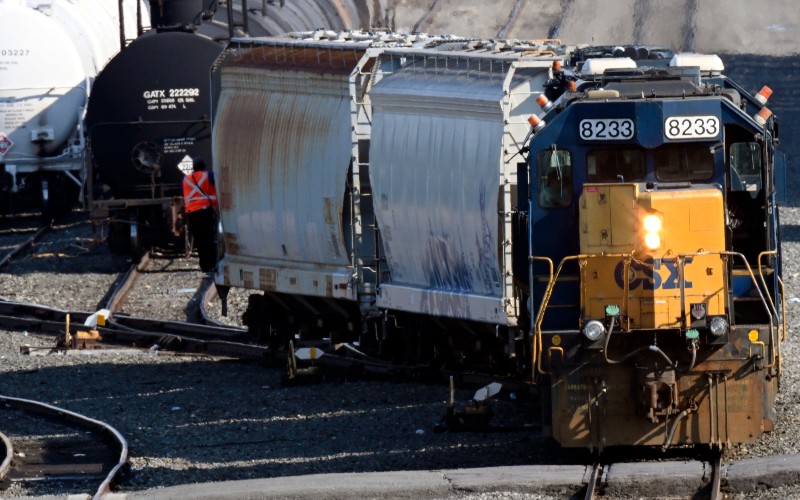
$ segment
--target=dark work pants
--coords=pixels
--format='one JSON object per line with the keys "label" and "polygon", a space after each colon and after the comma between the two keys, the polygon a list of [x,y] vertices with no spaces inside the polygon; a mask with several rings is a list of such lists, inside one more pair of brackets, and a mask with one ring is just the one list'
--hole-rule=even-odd
{"label": "dark work pants", "polygon": [[216,225],[214,210],[211,208],[205,208],[187,214],[189,231],[194,240],[194,246],[198,252],[200,269],[205,272],[214,270],[217,260]]}

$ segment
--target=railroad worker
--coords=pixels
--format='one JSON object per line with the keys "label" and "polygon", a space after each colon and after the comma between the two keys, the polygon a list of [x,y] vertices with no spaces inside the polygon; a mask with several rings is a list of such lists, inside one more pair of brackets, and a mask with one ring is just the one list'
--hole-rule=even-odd
{"label": "railroad worker", "polygon": [[568,206],[571,201],[571,195],[570,191],[571,187],[562,177],[557,169],[551,169],[548,173],[544,182],[540,185],[539,202],[541,207],[561,207]]}
{"label": "railroad worker", "polygon": [[184,208],[187,218],[189,231],[194,241],[194,245],[198,252],[200,269],[204,272],[212,271],[215,267],[217,259],[216,227],[218,206],[216,189],[212,171],[208,173],[205,161],[199,157],[193,161],[193,172],[183,178],[183,186]]}

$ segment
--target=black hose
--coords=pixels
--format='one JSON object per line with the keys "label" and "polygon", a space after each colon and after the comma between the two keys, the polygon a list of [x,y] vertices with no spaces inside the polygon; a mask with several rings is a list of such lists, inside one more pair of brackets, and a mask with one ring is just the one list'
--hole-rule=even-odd
{"label": "black hose", "polygon": [[608,359],[608,348],[616,317],[612,317],[604,345],[603,353],[605,361],[609,364],[620,364],[636,354],[644,350],[648,350],[660,354],[673,369],[677,367],[676,366],[665,352],[654,344],[649,346],[642,346],[638,348],[617,360]]}

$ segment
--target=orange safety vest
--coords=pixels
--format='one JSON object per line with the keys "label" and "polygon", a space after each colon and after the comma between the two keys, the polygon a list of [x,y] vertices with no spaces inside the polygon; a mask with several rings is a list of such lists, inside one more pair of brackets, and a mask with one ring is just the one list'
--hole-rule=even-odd
{"label": "orange safety vest", "polygon": [[183,177],[183,192],[185,211],[188,213],[213,206],[217,206],[217,195],[215,186],[210,182],[208,173],[203,171],[197,171]]}

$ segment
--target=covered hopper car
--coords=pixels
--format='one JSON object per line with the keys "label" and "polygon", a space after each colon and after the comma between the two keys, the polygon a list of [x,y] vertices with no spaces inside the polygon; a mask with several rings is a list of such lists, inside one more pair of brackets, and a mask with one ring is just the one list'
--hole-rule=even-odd
{"label": "covered hopper car", "polygon": [[286,347],[290,340],[328,341],[330,349],[383,357],[399,363],[475,371],[520,379],[540,387],[545,426],[562,446],[598,449],[615,445],[729,444],[751,441],[774,425],[772,405],[777,391],[785,323],[778,234],[778,211],[783,175],[775,118],[766,107],[768,88],[753,96],[725,76],[718,57],[680,54],[658,47],[566,47],[555,41],[505,43],[439,39],[387,43],[377,39],[350,43],[273,39],[233,40],[214,69],[213,155],[226,251],[214,275],[222,296],[230,286],[255,290],[243,320],[258,341]]}
{"label": "covered hopper car", "polygon": [[[281,345],[301,331],[307,337],[356,341],[410,362],[442,362],[455,356],[461,366],[475,361],[488,369],[507,367],[524,332],[525,303],[514,282],[510,241],[513,234],[518,164],[525,161],[518,153],[529,129],[527,116],[540,109],[534,100],[548,79],[554,56],[535,45],[485,44],[448,38],[386,36],[348,42],[275,39],[233,40],[214,75],[220,98],[215,106],[213,154],[226,252],[219,266],[218,284],[264,290],[251,298],[246,320],[256,336]],[[423,350],[415,346],[417,339],[426,344]]]}

